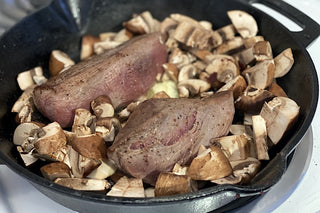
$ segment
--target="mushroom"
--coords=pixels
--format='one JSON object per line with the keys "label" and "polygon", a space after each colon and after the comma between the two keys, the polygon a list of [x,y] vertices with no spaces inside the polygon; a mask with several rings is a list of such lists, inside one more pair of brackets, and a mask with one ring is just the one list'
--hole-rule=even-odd
{"label": "mushroom", "polygon": [[218,31],[211,31],[211,36],[210,41],[209,41],[211,46],[213,47],[211,48],[216,48],[223,43],[223,38]]}
{"label": "mushroom", "polygon": [[105,158],[106,154],[106,149],[107,149],[104,141],[103,138],[95,134],[90,134],[92,135],[88,135],[76,136],[71,140],[69,144],[73,147],[72,148],[85,157],[95,159],[100,159]]}
{"label": "mushroom", "polygon": [[247,136],[246,136],[242,134],[240,135],[235,135],[227,136],[211,139],[210,142],[211,144],[216,145],[222,150],[227,157],[228,157],[229,161],[239,160],[243,160],[249,157],[250,152],[250,148],[248,142]]}
{"label": "mushroom", "polygon": [[106,40],[104,41],[95,42],[93,45],[93,47],[94,53],[98,55],[101,54],[107,50],[112,49],[118,46],[123,43],[123,42],[111,40]]}
{"label": "mushroom", "polygon": [[247,84],[244,78],[240,75],[237,76],[229,81],[218,90],[217,92],[219,92],[231,90],[233,91],[233,96],[236,101],[238,98],[243,92],[246,89],[247,85]]}
{"label": "mushroom", "polygon": [[[114,115],[114,108],[111,101],[109,97],[102,95],[94,99],[91,103],[91,107],[94,113],[97,118],[97,119],[102,118],[109,117],[113,117]],[[91,133],[93,133],[92,131]]]}
{"label": "mushroom", "polygon": [[220,179],[212,180],[211,182],[218,184],[246,184],[250,182],[252,178],[256,175],[259,170],[261,165],[260,161],[255,158],[250,157],[244,160],[234,161],[230,162],[231,165],[234,173],[226,177]]}
{"label": "mushroom", "polygon": [[170,34],[169,32],[173,30],[177,27],[178,23],[178,22],[173,19],[169,17],[166,17],[160,24],[160,31],[165,41],[169,38]]}
{"label": "mushroom", "polygon": [[253,126],[252,124],[253,130],[253,134],[256,146],[256,149],[258,160],[269,160],[268,150],[267,141],[267,131],[266,122],[264,118],[260,115],[253,115],[252,118]]}
{"label": "mushroom", "polygon": [[223,41],[225,41],[230,40],[234,38],[236,33],[236,29],[235,29],[234,25],[230,24],[228,25],[227,25],[216,30],[216,32],[218,32],[221,36]]}
{"label": "mushroom", "polygon": [[35,142],[34,144],[35,150],[38,154],[43,155],[50,155],[55,152],[62,148],[66,145],[66,137],[61,127],[57,122],[53,122],[37,130],[37,134],[38,138]]}
{"label": "mushroom", "polygon": [[111,189],[107,194],[107,196],[126,197],[141,197],[141,198],[145,197],[143,184],[142,179],[133,178],[129,178],[125,176],[124,176],[117,181],[117,182]]}
{"label": "mushroom", "polygon": [[208,21],[204,20],[197,22],[205,29],[210,31],[211,29],[212,31],[212,23]]}
{"label": "mushroom", "polygon": [[178,80],[179,69],[178,68],[175,64],[170,63],[166,63],[162,65],[164,69],[165,72],[169,78],[169,79],[174,81],[175,82],[179,81]]}
{"label": "mushroom", "polygon": [[[206,91],[210,89],[211,85],[207,82],[199,79],[188,79],[183,81],[182,81],[178,83],[178,89],[179,91],[179,93],[181,89],[183,87],[187,89],[191,95],[194,95],[199,94]],[[179,94],[179,95],[181,98],[180,93]]]}
{"label": "mushroom", "polygon": [[156,197],[173,195],[189,193],[197,190],[197,183],[189,177],[186,175],[180,175],[172,173],[160,173],[157,179],[154,192]]}
{"label": "mushroom", "polygon": [[244,44],[245,48],[248,48],[246,49],[253,47],[256,43],[260,41],[264,41],[264,37],[262,36],[255,36],[253,37],[252,37],[244,39]]}
{"label": "mushroom", "polygon": [[286,97],[276,97],[268,102],[264,104],[261,110],[260,115],[265,119],[267,128],[268,136],[274,144],[277,144],[283,136],[287,130],[289,130],[294,124],[298,118],[300,108],[295,101]]}
{"label": "mushroom", "polygon": [[49,61],[49,69],[51,76],[55,76],[63,70],[65,70],[65,68],[69,67],[75,64],[75,62],[65,53],[59,50],[53,50],[51,53]]}
{"label": "mushroom", "polygon": [[56,179],[55,179],[54,183],[70,188],[75,190],[88,191],[104,191],[110,188],[111,187],[110,183],[106,180],[89,179],[83,178],[58,178]]}
{"label": "mushroom", "polygon": [[25,152],[21,146],[17,146],[17,151],[19,152],[20,156],[23,161],[25,165],[25,166],[29,166],[33,164],[34,163],[40,159],[38,158],[33,155],[33,151],[34,149],[30,150],[32,151],[26,152]]}
{"label": "mushroom", "polygon": [[253,137],[253,134],[250,126],[249,125],[239,124],[232,124],[230,127],[230,133],[234,135],[242,135],[242,134],[246,136],[248,138]]}
{"label": "mushroom", "polygon": [[244,69],[249,65],[249,66],[254,64],[256,61],[255,54],[254,56],[253,48],[247,48],[249,49],[245,49],[233,55],[233,56],[239,63],[240,67]]}
{"label": "mushroom", "polygon": [[178,82],[180,82],[186,80],[191,79],[195,77],[197,73],[197,69],[194,65],[190,64],[183,66],[180,70],[178,77]]}
{"label": "mushroom", "polygon": [[71,172],[69,166],[62,162],[53,162],[41,167],[40,170],[42,175],[47,179],[53,181],[57,178],[71,178]]}
{"label": "mushroom", "polygon": [[130,20],[126,22],[123,23],[124,27],[130,31],[131,32],[137,34],[144,34],[149,33],[156,32],[160,30],[160,24],[156,21],[154,19],[149,11],[146,11],[138,15],[134,15],[134,17]]}
{"label": "mushroom", "polygon": [[72,127],[72,132],[73,132],[78,136],[86,135],[90,135],[94,133],[95,131],[95,126],[96,116],[92,115],[88,110],[80,108],[79,108],[75,110],[75,114],[74,121]]}
{"label": "mushroom", "polygon": [[177,22],[179,23],[186,22],[187,22],[192,25],[195,26],[202,28],[204,27],[196,20],[188,16],[177,13],[174,13],[170,15],[170,19],[171,18]]}
{"label": "mushroom", "polygon": [[113,142],[115,137],[118,133],[121,128],[121,124],[119,120],[117,118],[113,117],[107,117],[109,118],[104,118],[98,119],[96,123],[96,127],[95,131],[97,135],[103,138],[105,142]]}
{"label": "mushroom", "polygon": [[102,159],[101,162],[100,166],[93,170],[87,177],[87,178],[98,179],[104,179],[109,177],[114,174],[117,168],[115,166],[110,160],[106,159]]}
{"label": "mushroom", "polygon": [[21,90],[25,91],[27,88],[31,87],[36,84],[36,85],[40,85],[46,82],[48,78],[44,77],[42,68],[39,66],[37,67],[35,67],[32,69],[19,73],[17,77],[17,81],[19,86]]}
{"label": "mushroom", "polygon": [[273,59],[272,49],[270,43],[267,41],[258,41],[258,42],[254,44],[253,49],[253,54],[256,60],[259,61],[269,60]]}
{"label": "mushroom", "polygon": [[112,40],[118,42],[123,43],[129,40],[133,37],[133,34],[128,30],[124,28],[124,29],[121,30],[115,34]]}
{"label": "mushroom", "polygon": [[195,48],[191,48],[187,51],[191,53],[201,60],[206,63],[209,63],[210,62],[212,57],[214,57],[214,54],[212,53],[208,50],[199,49]]}
{"label": "mushroom", "polygon": [[203,152],[193,159],[189,167],[187,174],[190,177],[195,180],[212,180],[222,178],[232,174],[232,168],[228,159],[222,151],[221,149],[215,146],[213,146]]}
{"label": "mushroom", "polygon": [[281,77],[287,74],[290,70],[294,62],[294,60],[291,48],[288,48],[282,52],[274,58],[275,68],[275,72],[274,77],[277,78]]}
{"label": "mushroom", "polygon": [[29,152],[34,148],[34,144],[37,139],[37,131],[45,125],[40,123],[34,122],[24,122],[26,123],[21,123],[21,124],[17,126],[14,132],[13,139],[13,143],[16,145],[20,145],[23,151],[24,152]]}
{"label": "mushroom", "polygon": [[193,47],[201,49],[207,49],[210,47],[211,33],[211,32],[205,29],[199,24],[199,26],[197,26],[187,21],[183,21],[185,22],[180,22],[177,27],[173,33],[173,38],[189,47]]}
{"label": "mushroom", "polygon": [[248,84],[260,89],[264,89],[269,86],[272,82],[274,78],[275,68],[273,60],[265,60],[265,61],[258,63],[254,66],[243,71],[242,74],[246,79],[248,83]]}
{"label": "mushroom", "polygon": [[274,96],[272,93],[266,90],[260,89],[254,87],[249,85],[242,94],[242,95],[238,97],[235,101],[235,107],[245,112],[252,113],[259,113],[265,101],[267,101],[271,100]]}
{"label": "mushroom", "polygon": [[233,38],[224,42],[216,48],[216,53],[219,54],[232,54],[241,51],[244,47],[243,43],[243,39],[241,37],[237,36]]}
{"label": "mushroom", "polygon": [[274,81],[269,85],[270,86],[266,89],[270,92],[275,96],[287,97],[287,95],[285,91]]}
{"label": "mushroom", "polygon": [[176,65],[179,69],[184,66],[188,64],[190,64],[196,60],[196,58],[192,55],[190,53],[186,53],[181,50],[178,48],[174,48],[170,55],[169,56],[168,62]]}
{"label": "mushroom", "polygon": [[230,10],[232,11],[228,11],[227,14],[229,18],[239,34],[244,38],[249,38],[257,35],[258,29],[257,24],[255,20],[251,15],[244,11],[238,10]]}
{"label": "mushroom", "polygon": [[180,164],[176,163],[174,166],[173,170],[172,168],[172,173],[178,175],[187,175],[187,173],[188,167],[186,166],[181,166]]}
{"label": "mushroom", "polygon": [[93,47],[94,43],[99,42],[100,42],[100,39],[101,38],[90,35],[84,35],[82,38],[81,51],[80,55],[80,59],[82,60],[86,59],[90,57],[94,54],[94,51]]}
{"label": "mushroom", "polygon": [[117,33],[113,32],[102,32],[104,33],[100,33],[99,36],[99,41],[104,41],[109,40],[109,41],[113,40],[115,36]]}
{"label": "mushroom", "polygon": [[148,187],[150,188],[146,188],[144,192],[145,192],[145,197],[155,197],[155,188],[153,187]]}

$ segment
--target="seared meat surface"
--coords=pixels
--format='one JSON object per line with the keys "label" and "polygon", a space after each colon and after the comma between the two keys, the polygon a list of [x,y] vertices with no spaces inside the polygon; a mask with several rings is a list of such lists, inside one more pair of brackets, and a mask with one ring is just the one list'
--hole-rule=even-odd
{"label": "seared meat surface", "polygon": [[231,91],[214,94],[214,96],[203,99],[150,99],[140,104],[131,115],[125,127],[120,130],[113,144],[108,151],[108,157],[123,171],[137,178],[142,178],[146,183],[154,184],[160,172],[170,171],[176,163],[184,165],[189,163],[196,155],[201,144],[208,145],[211,138],[223,136],[227,134],[233,119],[234,111],[233,96]]}
{"label": "seared meat surface", "polygon": [[75,109],[80,108],[90,109],[90,102],[100,95],[105,95],[110,98],[115,108],[131,102],[146,92],[153,84],[158,73],[162,72],[162,64],[166,62],[167,58],[167,53],[166,46],[160,42],[160,33],[154,33],[136,37],[118,47],[99,55],[95,56],[88,60],[79,63],[73,66],[69,69],[54,77],[50,78],[48,82],[34,89],[34,101],[36,106],[41,113],[52,121],[57,121],[63,127],[71,126],[73,121]]}

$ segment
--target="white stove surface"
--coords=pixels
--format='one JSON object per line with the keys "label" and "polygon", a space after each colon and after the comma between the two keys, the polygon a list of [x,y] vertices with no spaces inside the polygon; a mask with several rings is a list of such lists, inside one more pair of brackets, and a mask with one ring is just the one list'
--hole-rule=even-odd
{"label": "white stove surface", "polygon": [[[271,212],[280,213],[284,212],[297,213],[303,212],[313,213],[320,212],[320,183],[319,179],[320,171],[320,143],[320,132],[318,127],[320,126],[320,113],[319,106],[313,120],[312,126],[306,134],[299,146],[298,146],[291,163],[286,173],[282,178],[269,192],[243,207],[233,212]],[[4,165],[0,165],[0,213],[40,212],[53,213],[70,213],[75,211],[66,208],[48,198],[33,187],[30,183],[13,172]],[[296,0],[284,0],[288,3],[299,9],[310,16],[320,24],[320,0],[306,0],[302,1]],[[307,48],[311,56],[320,77],[320,57],[319,53],[320,47],[320,37]],[[291,26],[289,22],[280,18],[276,13],[272,15],[291,29],[295,30],[296,26]],[[17,0],[22,4],[25,0]],[[0,23],[5,20],[1,18]]]}

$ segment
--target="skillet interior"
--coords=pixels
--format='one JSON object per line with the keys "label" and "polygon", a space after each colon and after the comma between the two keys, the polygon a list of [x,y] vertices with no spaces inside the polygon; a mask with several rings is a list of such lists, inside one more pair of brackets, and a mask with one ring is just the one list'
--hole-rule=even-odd
{"label": "skillet interior", "polygon": [[[286,160],[287,155],[293,150],[305,133],[311,122],[316,106],[318,95],[318,82],[313,64],[305,49],[286,28],[270,17],[249,5],[247,1],[241,0],[210,1],[176,0],[155,1],[135,0],[108,1],[98,0],[96,1],[74,1],[81,9],[79,14],[70,12],[63,1],[56,1],[49,6],[28,17],[2,36],[0,40],[0,80],[1,84],[0,97],[1,104],[0,109],[0,131],[1,135],[0,148],[0,158],[13,170],[29,180],[41,191],[53,199],[72,209],[84,211],[91,205],[105,207],[116,207],[121,203],[128,207],[135,205],[142,209],[160,206],[169,208],[173,207],[178,203],[180,209],[187,207],[196,211],[199,206],[212,210],[236,199],[241,206],[241,202],[237,197],[244,195],[255,195],[267,190],[271,186],[277,182],[285,171],[287,165]],[[234,9],[245,10],[254,16],[259,26],[259,33],[265,37],[271,43],[274,55],[278,54],[286,48],[291,47],[295,58],[295,63],[290,73],[277,81],[291,98],[301,106],[301,112],[298,122],[285,138],[275,147],[270,152],[270,156],[274,159],[269,163],[264,163],[264,169],[258,174],[249,186],[236,186],[226,185],[210,187],[203,190],[185,195],[147,199],[135,199],[107,197],[99,194],[87,192],[79,192],[56,185],[39,176],[39,165],[29,169],[25,168],[12,143],[12,137],[15,127],[14,116],[10,111],[13,104],[21,93],[16,82],[16,76],[20,72],[39,65],[45,68],[47,74],[47,63],[52,49],[59,49],[69,54],[73,59],[78,60],[80,47],[81,35],[86,34],[95,34],[106,31],[118,31],[121,27],[122,22],[129,19],[133,13],[139,13],[146,10],[150,11],[154,17],[160,20],[172,13],[182,13],[199,20],[207,20],[213,23],[213,28],[215,29],[230,23],[225,11]]]}

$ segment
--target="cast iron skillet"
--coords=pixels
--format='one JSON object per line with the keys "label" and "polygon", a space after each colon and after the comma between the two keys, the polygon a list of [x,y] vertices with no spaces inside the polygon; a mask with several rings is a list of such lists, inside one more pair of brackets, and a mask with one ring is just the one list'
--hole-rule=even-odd
{"label": "cast iron skillet", "polygon": [[[0,159],[11,169],[28,180],[40,191],[57,202],[71,209],[82,212],[100,212],[104,211],[117,212],[139,212],[143,211],[156,212],[191,212],[226,211],[243,205],[266,191],[278,181],[288,166],[288,157],[294,150],[309,127],[315,112],[318,98],[318,81],[314,65],[305,49],[320,33],[320,26],[307,16],[282,1],[272,0],[257,0],[253,1],[243,0],[196,0],[170,0],[158,1],[136,0],[122,0],[118,1],[106,0],[87,1],[83,0],[58,0],[53,2],[47,7],[26,18],[1,37],[0,42],[0,136]],[[297,123],[285,138],[281,140],[277,146],[270,150],[271,161],[263,163],[263,168],[253,180],[251,184],[246,186],[228,185],[213,186],[193,193],[175,196],[143,199],[137,199],[110,197],[96,193],[75,191],[55,184],[43,178],[39,173],[39,165],[27,169],[23,164],[12,142],[12,137],[15,127],[14,116],[10,111],[13,104],[21,93],[16,82],[16,76],[20,72],[39,65],[45,68],[47,74],[47,64],[50,53],[53,49],[61,49],[78,61],[79,57],[80,41],[83,34],[96,34],[100,32],[120,30],[122,22],[129,19],[133,13],[139,13],[148,9],[154,16],[160,20],[172,13],[180,13],[188,15],[198,20],[208,20],[212,22],[215,29],[230,23],[226,14],[227,10],[238,9],[246,11],[253,15],[257,21],[261,33],[271,44],[275,56],[290,46],[293,51],[295,63],[290,73],[277,81],[291,97],[301,106],[301,113]],[[254,8],[251,4],[256,2],[264,4],[280,12],[291,19],[304,29],[300,32],[291,32],[270,16]]]}

